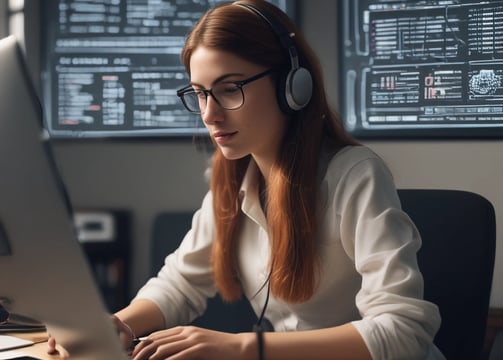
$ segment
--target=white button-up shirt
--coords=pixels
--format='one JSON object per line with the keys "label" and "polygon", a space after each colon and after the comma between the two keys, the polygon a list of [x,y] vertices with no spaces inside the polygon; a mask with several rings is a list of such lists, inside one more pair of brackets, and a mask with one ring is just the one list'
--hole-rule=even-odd
{"label": "white button-up shirt", "polygon": [[[318,287],[310,300],[300,304],[288,304],[271,295],[265,314],[277,332],[327,328],[351,322],[361,334],[374,359],[445,359],[432,342],[440,323],[439,311],[435,305],[423,300],[423,280],[417,264],[416,255],[421,243],[418,231],[407,215],[402,211],[392,176],[380,158],[365,146],[348,146],[334,155],[325,154],[320,161],[321,177],[319,196],[320,226],[317,241],[321,258]],[[201,208],[194,215],[192,227],[176,251],[166,257],[165,264],[156,277],[149,280],[138,293],[136,298],[147,298],[156,303],[164,314],[166,326],[173,326],[189,322],[204,311],[207,299],[216,293],[212,280],[209,258],[214,231],[214,220],[211,191],[204,198]],[[267,289],[263,286],[269,273],[270,246],[266,218],[260,204],[258,189],[258,168],[252,159],[240,189],[243,219],[239,242],[239,273],[243,290],[258,315],[264,306]]]}

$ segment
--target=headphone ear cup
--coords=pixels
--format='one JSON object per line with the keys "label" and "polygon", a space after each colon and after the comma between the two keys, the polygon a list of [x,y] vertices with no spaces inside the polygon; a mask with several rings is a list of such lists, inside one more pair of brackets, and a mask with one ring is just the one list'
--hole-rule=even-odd
{"label": "headphone ear cup", "polygon": [[285,113],[288,114],[292,113],[294,110],[289,106],[286,93],[287,93],[287,88],[288,86],[287,81],[289,74],[289,72],[283,71],[277,75],[277,84],[276,88],[277,96],[277,100],[281,110]]}
{"label": "headphone ear cup", "polygon": [[288,74],[285,84],[285,97],[288,105],[292,110],[296,111],[300,110],[306,106],[309,102],[311,98],[313,86],[312,77],[310,73],[307,69],[301,67],[296,69],[292,69]]}

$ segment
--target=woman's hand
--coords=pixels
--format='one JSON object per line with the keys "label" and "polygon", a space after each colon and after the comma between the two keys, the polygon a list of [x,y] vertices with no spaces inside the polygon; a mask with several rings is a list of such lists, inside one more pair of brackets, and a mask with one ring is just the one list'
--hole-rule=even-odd
{"label": "woman's hand", "polygon": [[[246,339],[254,339],[254,333],[233,334],[209,330],[192,326],[178,326],[170,329],[159,331],[153,333],[138,344],[133,351],[132,355],[134,360],[140,360],[144,359],[157,360],[163,359],[178,360],[202,359],[213,360],[240,359],[244,360],[249,359],[255,359],[257,356],[257,350],[250,346],[245,345],[253,345],[253,340]],[[245,353],[249,349],[247,357]]]}
{"label": "woman's hand", "polygon": [[134,333],[130,327],[125,323],[119,319],[116,315],[111,315],[111,318],[116,329],[118,333],[123,349],[128,350],[132,348],[135,340],[136,340],[136,337]]}

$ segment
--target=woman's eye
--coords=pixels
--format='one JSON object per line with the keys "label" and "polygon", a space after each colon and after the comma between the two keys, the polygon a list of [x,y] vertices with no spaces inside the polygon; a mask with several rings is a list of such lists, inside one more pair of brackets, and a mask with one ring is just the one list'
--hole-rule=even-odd
{"label": "woman's eye", "polygon": [[202,91],[196,91],[198,90],[194,91],[196,96],[200,99],[204,99],[206,96],[204,92]]}
{"label": "woman's eye", "polygon": [[219,92],[224,95],[231,95],[239,91],[239,87],[234,84],[228,84],[230,85],[221,86],[223,87],[219,89]]}

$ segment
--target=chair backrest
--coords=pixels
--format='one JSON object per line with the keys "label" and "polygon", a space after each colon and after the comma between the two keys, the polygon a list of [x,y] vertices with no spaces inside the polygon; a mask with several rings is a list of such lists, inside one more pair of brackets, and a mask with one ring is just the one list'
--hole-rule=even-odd
{"label": "chair backrest", "polygon": [[448,360],[479,360],[482,353],[486,328],[493,274],[496,242],[496,233],[495,212],[491,203],[483,197],[471,192],[455,190],[425,189],[400,189],[398,192],[403,208],[415,223],[422,237],[423,244],[418,254],[418,263],[424,277],[425,284],[424,295],[426,299],[438,305],[442,319],[441,327],[435,339],[436,344]]}

